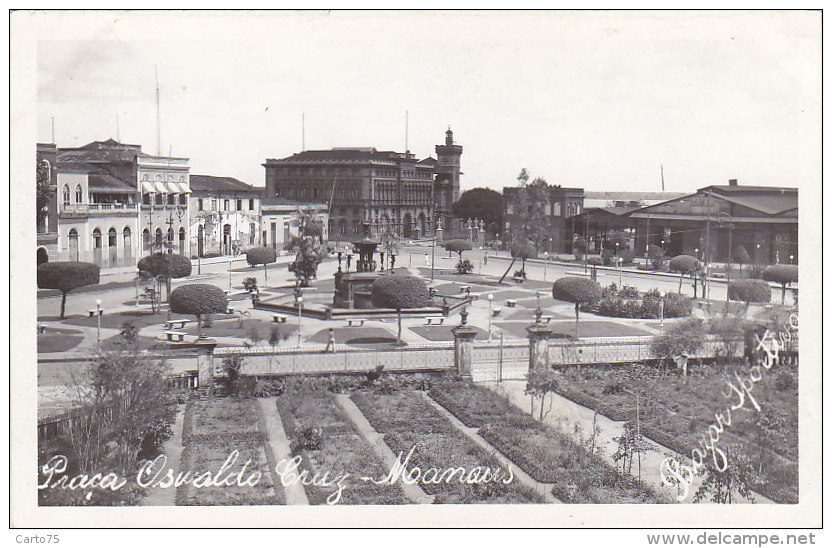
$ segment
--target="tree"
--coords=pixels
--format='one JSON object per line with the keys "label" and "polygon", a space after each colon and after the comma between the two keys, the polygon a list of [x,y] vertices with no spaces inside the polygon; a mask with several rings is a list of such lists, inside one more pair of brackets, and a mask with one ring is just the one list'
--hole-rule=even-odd
{"label": "tree", "polygon": [[697,284],[696,282],[698,275],[702,268],[701,264],[695,257],[688,255],[679,255],[670,260],[669,266],[670,270],[676,272],[680,272],[679,285],[679,293],[681,293],[682,279],[685,274],[689,275],[693,279],[694,298],[697,298]]}
{"label": "tree", "polygon": [[246,254],[246,259],[249,265],[254,266],[261,264],[264,266],[264,273],[266,282],[268,282],[267,265],[276,262],[277,255],[274,249],[266,247],[252,247],[247,249]]}
{"label": "tree", "polygon": [[718,470],[711,461],[706,467],[705,477],[694,495],[693,501],[697,503],[703,501],[724,504],[732,504],[736,499],[736,494],[753,501],[753,494],[750,488],[754,480],[754,470],[750,460],[740,448],[732,445],[724,450],[727,465],[723,471]]}
{"label": "tree", "polygon": [[171,289],[171,279],[176,278],[183,278],[191,275],[192,271],[192,266],[190,260],[186,257],[180,254],[166,253],[155,253],[143,258],[138,262],[137,266],[140,272],[144,272],[148,276],[156,279],[159,290],[156,294],[160,293],[161,283],[164,282],[166,287],[166,294],[169,301]]}
{"label": "tree", "polygon": [[224,292],[216,286],[207,284],[188,284],[179,287],[172,292],[169,299],[170,310],[176,313],[195,315],[197,320],[199,337],[202,338],[202,315],[226,312],[228,305],[228,299]]}
{"label": "tree", "polygon": [[36,181],[36,216],[38,227],[43,219],[44,212],[47,208],[52,195],[51,182],[49,179],[50,172],[48,162],[44,161],[37,162]]}
{"label": "tree", "polygon": [[[692,355],[702,347],[705,341],[705,332],[702,319],[690,318],[677,322],[666,331],[655,336],[651,342],[650,349],[652,355],[663,360],[672,359],[682,355]],[[683,374],[687,372],[686,365]]]}
{"label": "tree", "polygon": [[771,299],[771,289],[765,280],[758,279],[743,279],[739,280],[732,280],[728,285],[727,292],[729,300],[737,300],[745,302],[747,305],[751,303],[768,303]]}
{"label": "tree", "polygon": [[[542,421],[549,412],[544,413],[544,406],[546,395],[557,391],[558,385],[558,380],[553,370],[548,367],[540,371],[530,371],[527,375],[527,385],[525,390],[525,394],[540,398],[540,405],[539,420]],[[551,410],[551,398],[549,411]]]}
{"label": "tree", "polygon": [[80,262],[50,262],[39,265],[37,269],[37,286],[42,289],[59,289],[62,293],[60,317],[64,319],[65,311],[65,305],[67,294],[74,289],[84,286],[98,284],[100,280],[100,270],[98,266],[92,263]]}
{"label": "tree", "polygon": [[552,291],[553,299],[575,303],[575,309],[576,320],[575,329],[575,338],[578,339],[579,310],[581,306],[588,307],[596,303],[601,297],[602,292],[599,284],[589,279],[577,277],[563,277],[554,282]]}
{"label": "tree", "polygon": [[490,232],[500,232],[503,225],[503,199],[502,194],[491,189],[485,188],[475,188],[464,192],[452,206],[452,213],[457,217],[463,219],[482,219],[486,225],[486,229]]}
{"label": "tree", "polygon": [[296,278],[296,287],[308,287],[309,280],[316,277],[318,265],[322,262],[325,252],[322,245],[323,226],[321,221],[313,217],[308,211],[298,209],[298,218],[299,234],[293,241],[293,246],[297,251],[295,261],[288,266],[289,271],[294,273]]}
{"label": "tree", "polygon": [[767,281],[780,283],[782,288],[781,299],[781,304],[785,304],[785,296],[786,286],[798,281],[798,266],[781,264],[782,265],[774,265],[766,267],[762,273],[762,279]]}
{"label": "tree", "polygon": [[445,249],[450,252],[454,252],[458,254],[459,261],[462,261],[462,253],[465,251],[471,250],[472,248],[471,242],[464,240],[450,240],[445,243]]}
{"label": "tree", "polygon": [[529,178],[529,174],[526,168],[522,168],[517,178],[518,182],[518,186],[523,187],[525,187],[528,182]]}
{"label": "tree", "polygon": [[537,177],[533,182],[518,189],[512,195],[513,220],[510,233],[511,243],[530,242],[538,250],[548,245],[550,234],[549,230],[551,214],[547,214],[547,206],[550,202],[549,186],[544,179]]}
{"label": "tree", "polygon": [[401,310],[425,307],[429,304],[429,292],[427,286],[423,280],[414,276],[391,274],[381,276],[373,282],[371,288],[373,306],[381,308],[391,308],[397,310],[398,328],[397,342],[401,344]]}
{"label": "tree", "polygon": [[746,264],[750,264],[751,260],[749,253],[743,245],[740,245],[735,248],[733,255],[733,259],[740,267],[740,272],[742,272],[742,267]]}
{"label": "tree", "polygon": [[648,248],[648,258],[651,262],[652,266],[654,270],[658,270],[662,265],[665,259],[665,255],[663,249],[659,246],[654,245],[650,245]]}
{"label": "tree", "polygon": [[514,258],[520,259],[522,262],[521,271],[525,273],[525,264],[527,259],[536,257],[537,253],[535,248],[529,241],[520,241],[522,242],[517,242],[511,245],[510,249],[511,255]]}

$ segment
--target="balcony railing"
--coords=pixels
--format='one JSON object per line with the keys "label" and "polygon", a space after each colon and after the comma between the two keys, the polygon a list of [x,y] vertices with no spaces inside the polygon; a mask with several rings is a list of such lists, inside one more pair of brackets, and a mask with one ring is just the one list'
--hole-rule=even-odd
{"label": "balcony railing", "polygon": [[134,212],[138,212],[138,204],[132,203],[123,204],[119,203],[92,203],[88,204],[64,204],[61,209],[60,214],[118,214]]}

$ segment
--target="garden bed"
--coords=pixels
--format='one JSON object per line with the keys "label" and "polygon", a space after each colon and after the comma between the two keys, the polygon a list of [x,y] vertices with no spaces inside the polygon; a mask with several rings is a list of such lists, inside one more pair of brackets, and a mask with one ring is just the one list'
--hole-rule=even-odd
{"label": "garden bed", "polygon": [[[382,434],[385,442],[395,454],[401,453],[403,461],[413,447],[413,453],[408,464],[408,470],[418,467],[427,477],[429,469],[436,468],[440,474],[445,470],[461,467],[468,473],[475,467],[490,467],[492,471],[498,468],[505,473],[496,458],[489,455],[457,429],[424,399],[420,392],[412,390],[402,390],[389,395],[366,391],[353,393],[352,399],[377,431]],[[543,503],[542,498],[519,484],[516,479],[506,485],[500,481],[478,484],[470,484],[457,482],[458,474],[450,482],[432,483],[417,483],[426,493],[435,495],[435,502],[460,504],[475,503]]]}
{"label": "garden bed", "polygon": [[[687,457],[714,421],[714,415],[737,403],[738,396],[724,397],[728,389],[726,380],[732,380],[736,386],[735,372],[748,379],[747,367],[736,365],[711,365],[691,366],[687,381],[675,373],[652,367],[633,364],[629,366],[601,366],[583,367],[580,374],[575,367],[559,371],[557,393],[616,421],[630,420],[636,413],[635,393],[639,394],[641,430],[645,436]],[[758,476],[752,489],[780,503],[796,503],[798,499],[798,415],[797,366],[775,365],[770,371],[763,370],[762,380],[753,386],[753,394],[762,410],[758,413],[747,398],[743,407],[732,412],[731,423],[720,436],[719,446],[737,445],[754,463]]]}
{"label": "garden bed", "polygon": [[[303,459],[298,469],[308,470],[311,476],[328,472],[332,480],[345,472],[352,476],[344,480],[344,489],[338,504],[356,505],[367,504],[408,504],[399,485],[377,485],[372,482],[359,480],[362,475],[379,479],[384,478],[388,472],[378,460],[372,448],[355,430],[330,393],[318,390],[294,390],[278,397],[277,404],[285,432],[290,440],[294,455],[300,455]],[[310,504],[325,504],[338,488],[309,485],[304,487]],[[313,433],[313,429],[319,429],[320,437]]]}
{"label": "garden bed", "polygon": [[230,472],[237,472],[247,460],[252,459],[246,470],[246,475],[259,471],[262,475],[256,486],[231,486],[195,488],[187,484],[177,487],[176,500],[177,505],[261,505],[286,504],[282,486],[273,483],[264,445],[265,440],[260,428],[255,399],[226,398],[196,399],[189,401],[185,411],[182,438],[183,449],[181,459],[181,471],[190,471],[198,475],[209,471],[213,473],[219,469],[234,450],[239,451],[239,455]]}
{"label": "garden bed", "polygon": [[543,424],[513,405],[505,398],[486,388],[463,382],[454,382],[431,390],[429,395],[469,427],[478,428],[481,435],[537,481],[554,484],[552,492],[557,498],[568,503],[663,503],[669,501],[654,490],[640,483],[628,475],[622,475],[603,461],[598,454],[593,455],[589,435],[581,437],[579,432],[566,434]]}

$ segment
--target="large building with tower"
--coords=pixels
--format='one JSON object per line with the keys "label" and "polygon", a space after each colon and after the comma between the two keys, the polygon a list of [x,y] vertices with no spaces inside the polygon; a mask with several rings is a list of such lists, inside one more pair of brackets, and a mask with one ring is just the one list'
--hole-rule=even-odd
{"label": "large building with tower", "polygon": [[328,150],[306,150],[281,159],[267,159],[263,165],[266,171],[266,199],[277,198],[307,203],[326,203],[329,209],[328,233],[331,240],[351,240],[362,234],[362,222],[368,222],[375,237],[391,233],[406,238],[418,238],[433,234],[439,220],[447,227],[451,219],[451,206],[459,197],[461,146],[454,143],[453,132],[448,128],[444,145],[436,145],[437,160],[431,157],[419,160],[411,152],[380,151],[374,148],[335,148]]}

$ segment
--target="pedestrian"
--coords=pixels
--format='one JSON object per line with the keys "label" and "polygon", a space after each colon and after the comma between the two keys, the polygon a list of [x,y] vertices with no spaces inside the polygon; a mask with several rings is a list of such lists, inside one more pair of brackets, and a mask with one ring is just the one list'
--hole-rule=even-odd
{"label": "pedestrian", "polygon": [[488,259],[488,257],[487,250],[484,255],[483,262],[484,265],[487,265]]}
{"label": "pedestrian", "polygon": [[425,253],[425,262],[426,266],[430,266],[430,264],[429,257],[427,253]]}
{"label": "pedestrian", "polygon": [[329,352],[331,348],[331,353],[335,353],[335,341],[334,328],[330,327],[329,330],[329,339],[327,345],[325,349],[325,352]]}

